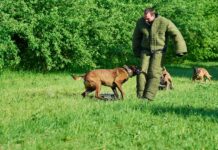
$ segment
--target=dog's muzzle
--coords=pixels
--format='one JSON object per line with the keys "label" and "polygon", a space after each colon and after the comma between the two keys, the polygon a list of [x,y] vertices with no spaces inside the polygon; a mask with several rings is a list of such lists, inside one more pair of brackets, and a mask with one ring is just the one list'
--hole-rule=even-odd
{"label": "dog's muzzle", "polygon": [[136,75],[138,75],[142,73],[142,71],[138,69],[137,69],[136,68],[136,73],[135,71]]}

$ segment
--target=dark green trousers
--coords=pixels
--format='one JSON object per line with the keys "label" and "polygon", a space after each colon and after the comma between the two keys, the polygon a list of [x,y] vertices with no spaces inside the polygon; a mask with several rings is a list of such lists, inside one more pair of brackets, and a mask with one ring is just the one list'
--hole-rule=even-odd
{"label": "dark green trousers", "polygon": [[144,72],[137,76],[137,87],[136,85],[137,92],[137,96],[140,98],[147,98],[153,100],[158,90],[158,88],[160,80],[161,73],[163,62],[164,53],[161,51],[159,51],[152,53],[148,51],[145,51],[141,53],[141,62],[140,67],[141,65],[141,70]]}

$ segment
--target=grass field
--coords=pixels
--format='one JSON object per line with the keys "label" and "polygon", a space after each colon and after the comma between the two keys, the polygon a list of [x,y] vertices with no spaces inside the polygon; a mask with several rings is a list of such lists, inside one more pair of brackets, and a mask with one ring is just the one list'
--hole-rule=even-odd
{"label": "grass field", "polygon": [[[172,76],[175,89],[171,91],[159,91],[154,102],[147,102],[136,98],[135,91],[135,78],[131,78],[123,87],[126,94],[124,101],[100,101],[93,98],[94,93],[87,98],[83,99],[80,94],[84,91],[83,81],[73,81],[69,73],[51,73],[47,74],[26,72],[5,71],[0,76],[0,150],[9,149],[13,150],[36,149],[49,149],[53,150],[68,149],[87,150],[110,149],[122,149],[129,150],[140,149],[168,150],[177,149],[210,150],[218,149],[218,64],[210,64],[205,66],[213,76],[213,81],[204,83],[195,83],[191,82],[192,69],[188,66],[169,66],[168,69]],[[101,92],[107,93],[111,93],[110,88],[104,87]]]}

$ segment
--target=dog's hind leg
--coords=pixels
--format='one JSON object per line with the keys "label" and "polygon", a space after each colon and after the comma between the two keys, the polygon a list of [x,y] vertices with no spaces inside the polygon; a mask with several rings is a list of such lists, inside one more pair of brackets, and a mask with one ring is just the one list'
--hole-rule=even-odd
{"label": "dog's hind leg", "polygon": [[86,97],[88,93],[87,91],[88,90],[84,91],[81,95],[84,97]]}
{"label": "dog's hind leg", "polygon": [[95,93],[95,97],[99,99],[103,99],[105,98],[101,97],[100,92],[101,88],[101,84],[97,84],[96,86]]}
{"label": "dog's hind leg", "polygon": [[88,96],[87,95],[95,90],[95,88],[87,88],[86,91],[84,91],[81,95],[84,97]]}

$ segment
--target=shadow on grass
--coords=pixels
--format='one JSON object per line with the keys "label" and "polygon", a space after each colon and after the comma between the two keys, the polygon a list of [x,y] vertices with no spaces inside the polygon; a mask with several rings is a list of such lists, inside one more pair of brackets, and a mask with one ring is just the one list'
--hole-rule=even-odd
{"label": "shadow on grass", "polygon": [[206,120],[210,119],[209,120],[214,122],[218,122],[218,108],[211,109],[207,108],[196,108],[188,105],[186,106],[179,106],[175,107],[171,106],[154,106],[149,109],[151,109],[151,113],[155,115],[160,115],[165,113],[174,114],[187,118],[192,116],[201,117],[202,117],[202,119]]}

